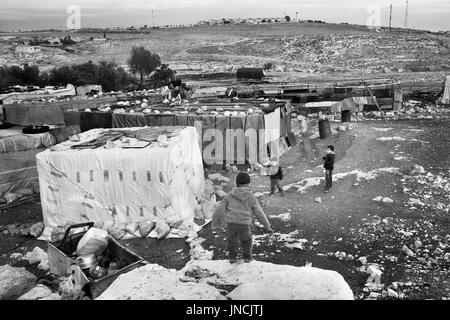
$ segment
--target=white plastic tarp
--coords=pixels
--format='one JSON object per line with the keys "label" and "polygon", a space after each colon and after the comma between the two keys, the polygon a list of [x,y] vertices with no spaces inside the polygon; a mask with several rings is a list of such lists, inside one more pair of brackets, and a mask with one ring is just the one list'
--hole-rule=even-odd
{"label": "white plastic tarp", "polygon": [[[70,149],[71,145],[81,143],[68,141],[55,146],[58,151],[47,150],[36,155],[44,222],[47,229],[63,226],[68,222],[77,223],[91,221],[96,222],[113,220],[117,223],[139,222],[157,217],[164,219],[176,216],[184,220],[193,221],[197,195],[203,191],[204,187],[203,165],[195,128],[186,126],[178,135],[170,138],[168,147],[160,147],[157,141],[144,148],[122,148],[123,143],[118,139],[112,148],[101,147],[94,149]],[[112,129],[94,129],[80,134],[81,142],[88,141]],[[136,130],[140,128],[127,128],[120,131]]]}
{"label": "white plastic tarp", "polygon": [[265,144],[269,144],[270,152],[270,159],[278,161],[280,156],[280,147],[279,143],[280,137],[280,123],[281,117],[280,108],[276,108],[273,112],[264,115],[265,137]]}
{"label": "white plastic tarp", "polygon": [[447,76],[444,86],[444,90],[441,102],[445,104],[450,104],[450,76]]}

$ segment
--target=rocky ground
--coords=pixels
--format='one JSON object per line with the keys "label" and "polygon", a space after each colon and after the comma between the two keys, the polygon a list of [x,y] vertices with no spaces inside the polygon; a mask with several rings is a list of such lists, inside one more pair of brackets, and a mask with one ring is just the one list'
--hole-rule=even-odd
{"label": "rocky ground", "polygon": [[[275,231],[273,235],[266,235],[258,225],[254,226],[255,241],[254,252],[256,260],[298,266],[310,265],[339,272],[350,286],[356,299],[450,299],[449,267],[450,263],[450,170],[449,163],[450,145],[448,140],[450,126],[448,109],[408,101],[404,111],[392,114],[388,124],[379,117],[355,117],[354,122],[344,125],[337,120],[331,121],[333,135],[323,140],[317,137],[317,115],[292,120],[294,131],[301,135],[297,145],[281,158],[285,171],[283,185],[286,190],[285,196],[268,197],[269,180],[252,174],[252,187],[269,217]],[[24,267],[37,277],[37,282],[53,286],[45,276],[45,262],[39,260],[39,252],[29,253],[37,246],[45,250],[48,244],[35,239],[26,228],[42,220],[40,202],[36,199],[30,202],[4,209],[0,213],[0,265],[10,264],[16,267]],[[184,239],[131,239],[120,242],[151,263],[156,263],[167,268],[182,269],[194,253]],[[208,225],[198,234],[206,240],[201,244],[215,260],[226,259],[226,236],[223,229],[213,233]],[[320,158],[328,144],[335,145],[337,155],[333,188],[330,193],[323,193],[323,171]],[[221,173],[233,180],[235,175],[231,172]],[[224,188],[226,192],[232,187],[231,183]],[[367,284],[369,277],[374,283]]]}
{"label": "rocky ground", "polygon": [[[22,64],[26,62],[48,69],[52,63],[57,66],[68,64],[104,60],[115,60],[118,64],[126,66],[131,46],[142,45],[148,49],[159,54],[164,62],[168,63],[181,74],[188,73],[231,72],[242,66],[262,66],[267,63],[271,63],[272,67],[271,71],[279,71],[289,77],[289,72],[295,72],[304,76],[312,74],[319,78],[324,75],[341,75],[396,74],[420,72],[437,72],[450,70],[449,59],[449,36],[433,34],[418,31],[406,32],[397,30],[376,32],[363,26],[352,26],[332,24],[292,23],[288,24],[218,26],[155,30],[148,34],[107,34],[108,41],[102,44],[88,39],[100,34],[79,33],[75,36],[82,41],[66,50],[47,48],[38,54],[22,55],[15,53],[13,43],[6,41],[0,41],[0,64]],[[37,34],[31,33],[21,33],[21,39],[27,41]],[[61,33],[51,33],[54,37],[62,38],[67,34]]]}

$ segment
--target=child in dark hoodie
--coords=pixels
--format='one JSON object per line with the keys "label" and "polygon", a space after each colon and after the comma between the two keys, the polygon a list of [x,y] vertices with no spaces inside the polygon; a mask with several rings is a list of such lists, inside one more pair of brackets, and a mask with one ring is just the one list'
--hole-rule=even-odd
{"label": "child in dark hoodie", "polygon": [[277,188],[281,196],[284,196],[284,192],[282,186],[281,188],[280,182],[283,178],[283,174],[282,167],[278,165],[278,169],[276,173],[272,175],[270,175],[270,196],[273,196],[275,192],[275,188]]}
{"label": "child in dark hoodie", "polygon": [[335,156],[334,150],[334,146],[333,145],[329,145],[326,150],[327,154],[323,157],[324,163],[323,167],[325,168],[325,192],[328,193],[332,186],[332,172],[334,168]]}
{"label": "child in dark hoodie", "polygon": [[237,253],[240,241],[243,251],[244,262],[248,263],[252,261],[252,249],[253,241],[250,226],[253,221],[253,214],[261,222],[269,233],[273,233],[271,226],[260,205],[250,188],[250,176],[244,172],[239,172],[236,178],[236,187],[224,197],[223,201],[219,205],[214,214],[212,224],[212,230],[216,230],[223,216],[227,226],[227,230],[228,236],[227,247],[230,263],[235,263],[237,260]]}

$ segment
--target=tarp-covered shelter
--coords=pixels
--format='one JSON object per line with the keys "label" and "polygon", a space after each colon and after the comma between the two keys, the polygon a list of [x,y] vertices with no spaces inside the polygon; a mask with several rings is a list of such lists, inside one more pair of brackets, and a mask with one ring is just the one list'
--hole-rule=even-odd
{"label": "tarp-covered shelter", "polygon": [[[67,223],[98,222],[113,221],[117,224],[143,221],[155,218],[168,219],[175,215],[185,221],[193,221],[196,198],[204,189],[204,178],[201,154],[197,141],[198,137],[196,130],[191,127],[153,128],[95,129],[80,134],[77,142],[69,140],[36,155],[44,223],[47,228],[43,235],[48,237],[52,229]],[[157,140],[159,136],[165,134],[168,138],[168,145],[162,147]]]}
{"label": "tarp-covered shelter", "polygon": [[28,101],[44,99],[48,99],[62,97],[68,97],[76,95],[76,91],[74,85],[68,84],[66,88],[60,89],[42,89],[33,91],[25,92],[16,92],[4,94],[0,95],[0,104],[4,104],[4,105],[16,103],[20,101]]}
{"label": "tarp-covered shelter", "polygon": [[[223,159],[222,164],[229,163],[241,163],[241,158],[250,163],[250,148],[261,150],[271,142],[278,139],[280,156],[291,146],[295,144],[295,139],[291,133],[290,113],[291,109],[289,102],[283,101],[271,103],[258,101],[250,103],[232,103],[228,102],[208,103],[199,103],[195,105],[180,107],[172,107],[150,106],[152,112],[148,113],[137,110],[123,110],[123,112],[64,112],[66,125],[80,125],[82,131],[98,128],[110,128],[176,126],[189,126],[196,127],[199,137],[199,143],[202,151],[214,144],[215,138],[207,135],[208,129],[216,129],[223,138]],[[245,136],[250,128],[256,131],[265,130],[267,134],[257,137],[257,141],[251,141]],[[234,136],[234,143],[226,134],[226,130],[233,130]],[[218,157],[213,160],[204,158],[205,162],[219,164]],[[256,161],[261,163],[265,160],[258,154]],[[208,158],[209,152],[203,152],[203,156]],[[238,141],[246,141],[239,145]],[[233,153],[226,151],[234,149]]]}
{"label": "tarp-covered shelter", "polygon": [[0,202],[7,202],[14,201],[25,195],[21,191],[26,189],[31,193],[37,191],[38,177],[35,158],[36,154],[43,151],[47,147],[54,145],[56,142],[54,135],[49,132],[37,134],[22,134],[23,127],[17,126],[0,130]]}

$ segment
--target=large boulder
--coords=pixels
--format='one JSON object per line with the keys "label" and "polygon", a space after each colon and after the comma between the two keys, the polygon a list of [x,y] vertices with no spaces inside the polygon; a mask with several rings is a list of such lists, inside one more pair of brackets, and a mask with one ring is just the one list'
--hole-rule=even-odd
{"label": "large boulder", "polygon": [[23,295],[18,298],[17,300],[61,300],[61,296],[58,294],[51,291],[47,286],[40,284],[38,284],[38,285]]}
{"label": "large boulder", "polygon": [[350,287],[338,272],[309,267],[299,267],[254,261],[250,263],[243,263],[231,264],[227,261],[218,260],[210,261],[191,261],[181,270],[166,269],[156,264],[149,264],[131,271],[118,277],[116,281],[96,299],[101,300],[151,300],[155,299],[220,300],[226,299],[216,287],[225,285],[235,287],[233,291],[229,293],[227,297],[236,300],[274,300],[278,299],[289,300],[354,300]]}
{"label": "large boulder", "polygon": [[3,265],[5,266],[0,266],[0,300],[13,300],[19,297],[28,291],[36,285],[37,278],[31,273],[26,270],[22,267],[19,268],[8,265]]}
{"label": "large boulder", "polygon": [[197,261],[191,261],[182,271],[189,273],[193,269],[197,270],[202,269],[204,274],[214,276],[208,276],[200,279],[200,283],[206,282],[219,285],[235,285],[238,287],[228,295],[233,299],[259,300],[268,299],[313,300],[354,300],[352,291],[342,276],[338,272],[311,267],[298,267],[286,265],[279,265],[270,263],[255,261],[248,263],[231,264],[227,261],[214,260],[214,261],[201,260]]}
{"label": "large boulder", "polygon": [[183,274],[173,269],[167,269],[155,264],[149,264],[121,275],[95,300],[225,300],[226,298],[221,294],[219,290],[205,283],[187,282],[182,282]]}

